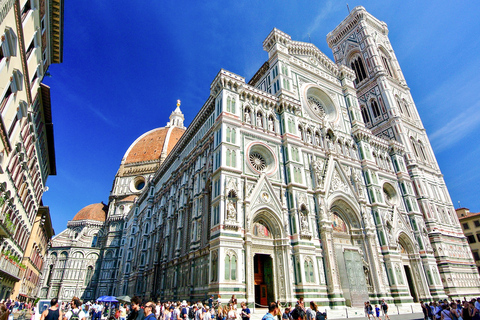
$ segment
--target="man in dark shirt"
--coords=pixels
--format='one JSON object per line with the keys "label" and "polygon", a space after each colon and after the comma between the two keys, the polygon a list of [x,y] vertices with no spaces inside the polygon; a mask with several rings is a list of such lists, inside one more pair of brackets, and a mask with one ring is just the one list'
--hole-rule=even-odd
{"label": "man in dark shirt", "polygon": [[128,316],[127,315],[127,320],[142,320],[145,318],[143,309],[140,308],[141,300],[139,297],[136,296],[131,299],[131,310]]}

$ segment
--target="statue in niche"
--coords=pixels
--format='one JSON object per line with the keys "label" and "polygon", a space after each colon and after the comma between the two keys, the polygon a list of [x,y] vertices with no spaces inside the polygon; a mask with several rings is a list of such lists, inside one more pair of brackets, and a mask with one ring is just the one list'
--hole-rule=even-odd
{"label": "statue in niche", "polygon": [[251,118],[250,111],[249,109],[245,109],[245,122],[250,124],[251,122]]}
{"label": "statue in niche", "polygon": [[227,203],[227,220],[235,220],[236,218],[237,213],[236,212],[236,205],[234,201],[235,200],[228,200]]}
{"label": "statue in niche", "polygon": [[308,129],[306,133],[307,137],[307,143],[312,143],[312,142],[311,138],[312,140],[311,133]]}
{"label": "statue in niche", "polygon": [[269,130],[273,132],[274,131],[275,131],[274,125],[274,121],[272,117],[270,117],[268,122],[268,126]]}
{"label": "statue in niche", "polygon": [[320,137],[317,133],[315,136],[315,145],[318,145],[316,146],[321,147]]}
{"label": "statue in niche", "polygon": [[307,233],[309,232],[308,221],[308,216],[303,214],[301,216],[301,229],[303,233]]}
{"label": "statue in niche", "polygon": [[256,122],[258,127],[263,127],[263,121],[262,114],[260,113],[257,114]]}
{"label": "statue in niche", "polygon": [[323,168],[323,162],[320,160],[318,160],[313,162],[313,167],[315,175],[316,180],[316,184],[319,186],[322,186],[323,184],[323,178],[322,174]]}
{"label": "statue in niche", "polygon": [[367,286],[370,287],[372,287],[372,285],[370,277],[370,273],[368,267],[364,266],[363,269],[364,270],[364,274]]}

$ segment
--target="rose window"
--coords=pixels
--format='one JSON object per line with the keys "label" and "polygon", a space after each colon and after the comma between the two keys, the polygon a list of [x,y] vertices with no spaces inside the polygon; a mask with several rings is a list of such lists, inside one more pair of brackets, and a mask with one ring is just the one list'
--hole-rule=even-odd
{"label": "rose window", "polygon": [[261,171],[265,170],[266,166],[267,166],[265,158],[259,153],[257,152],[252,152],[249,157],[250,162],[253,167],[258,171]]}
{"label": "rose window", "polygon": [[319,100],[312,96],[307,97],[308,103],[311,108],[319,117],[323,118],[325,115],[325,110],[323,105]]}

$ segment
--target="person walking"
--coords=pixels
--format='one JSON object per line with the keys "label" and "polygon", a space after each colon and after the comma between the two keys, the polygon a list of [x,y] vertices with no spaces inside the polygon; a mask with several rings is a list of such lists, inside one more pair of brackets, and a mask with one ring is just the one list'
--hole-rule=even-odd
{"label": "person walking", "polygon": [[306,319],[309,320],[315,320],[316,316],[317,308],[317,306],[315,302],[311,301],[310,303],[310,307],[306,309]]}
{"label": "person walking", "polygon": [[69,320],[85,320],[86,318],[86,314],[80,309],[82,304],[80,300],[77,298],[73,298],[71,302],[71,310],[67,311],[68,312],[64,315],[64,319]]}
{"label": "person walking", "polygon": [[389,319],[390,320],[390,316],[389,318],[388,311],[388,304],[384,301],[386,300],[382,299],[381,306],[382,311],[384,315],[384,320],[385,320]]}
{"label": "person walking", "polygon": [[230,303],[229,305],[229,309],[227,315],[227,320],[236,320],[237,316],[236,310],[235,309],[233,303]]}

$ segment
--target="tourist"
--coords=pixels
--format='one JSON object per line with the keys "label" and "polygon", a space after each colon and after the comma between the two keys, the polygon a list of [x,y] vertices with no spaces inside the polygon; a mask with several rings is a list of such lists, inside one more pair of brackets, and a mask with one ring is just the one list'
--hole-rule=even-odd
{"label": "tourist", "polygon": [[231,299],[230,299],[229,303],[233,304],[233,306],[236,311],[237,307],[237,300],[235,295],[232,295]]}
{"label": "tourist", "polygon": [[123,303],[121,303],[119,307],[120,314],[120,318],[118,319],[122,320],[126,320],[127,312],[127,311]]}
{"label": "tourist", "polygon": [[428,310],[427,310],[428,308],[423,301],[420,301],[421,306],[424,317],[424,320],[428,320]]}
{"label": "tourist", "polygon": [[131,310],[127,317],[127,320],[143,320],[144,318],[144,313],[143,309],[140,308],[141,299],[138,297],[136,296],[131,299]]}
{"label": "tourist", "polygon": [[158,300],[155,308],[155,315],[158,320],[160,320],[160,317],[162,314],[161,310],[162,308],[161,304]]}
{"label": "tourist", "polygon": [[271,302],[268,307],[268,312],[263,316],[262,320],[275,320],[275,316],[277,312],[277,305],[275,302]]}
{"label": "tourist", "polygon": [[210,313],[210,308],[209,306],[205,306],[205,311],[203,317],[204,320],[211,320],[212,316],[211,311]]}
{"label": "tourist", "polygon": [[292,320],[292,318],[290,314],[290,309],[291,311],[290,307],[286,307],[282,315],[282,320]]}
{"label": "tourist", "polygon": [[241,316],[242,320],[249,320],[251,316],[251,312],[249,308],[247,306],[245,302],[242,302],[241,305],[242,310],[241,311]]}
{"label": "tourist", "polygon": [[376,303],[375,307],[375,311],[376,319],[379,320],[380,320],[380,309]]}
{"label": "tourist", "polygon": [[188,317],[188,312],[187,303],[184,299],[181,304],[181,309],[180,318],[183,320],[187,319]]}
{"label": "tourist", "polygon": [[147,302],[144,306],[144,313],[145,317],[144,320],[156,320],[155,313],[154,313],[156,305],[152,302]]}
{"label": "tourist", "polygon": [[316,306],[315,302],[311,301],[310,303],[310,307],[306,309],[306,319],[309,320],[314,320],[316,319],[317,305]]}
{"label": "tourist", "polygon": [[226,318],[225,312],[221,304],[219,303],[217,308],[216,319],[217,320],[225,320]]}
{"label": "tourist", "polygon": [[74,297],[71,302],[71,310],[70,310],[64,315],[64,319],[71,320],[86,320],[86,316],[85,314],[80,308],[82,304],[80,300],[78,298]]}
{"label": "tourist", "polygon": [[446,303],[442,304],[442,309],[440,313],[441,320],[452,320],[452,319],[448,304],[444,304]]}
{"label": "tourist", "polygon": [[62,317],[62,313],[59,309],[58,300],[57,298],[53,298],[50,302],[51,307],[48,309],[43,311],[41,315],[40,320],[62,320],[63,316]]}
{"label": "tourist", "polygon": [[452,302],[450,305],[450,311],[452,320],[459,320],[460,314],[462,314],[458,311],[456,302]]}
{"label": "tourist", "polygon": [[462,319],[465,320],[470,320],[472,319],[470,313],[470,303],[466,301],[463,302]]}
{"label": "tourist", "polygon": [[371,319],[371,316],[373,316],[373,308],[368,300],[366,303],[365,301],[365,311],[367,316],[369,320]]}
{"label": "tourist", "polygon": [[474,299],[471,299],[473,300],[469,303],[470,307],[470,315],[472,320],[480,320],[480,311],[475,305],[475,303],[478,301]]}
{"label": "tourist", "polygon": [[[237,316],[236,310],[233,303],[230,303],[229,305],[229,309],[227,315],[227,320],[236,320]],[[233,295],[232,298],[234,297]]]}
{"label": "tourist", "polygon": [[[302,306],[298,306],[292,311],[291,316],[293,320],[305,320],[305,311],[300,307]],[[263,318],[262,320],[264,320]]]}
{"label": "tourist", "polygon": [[[0,320],[8,320],[10,313],[6,304],[2,302],[1,304],[0,302]],[[59,320],[61,320],[60,318]]]}
{"label": "tourist", "polygon": [[389,315],[388,314],[388,304],[384,301],[386,300],[382,299],[381,306],[382,311],[384,315],[384,320],[389,319],[390,319]]}

